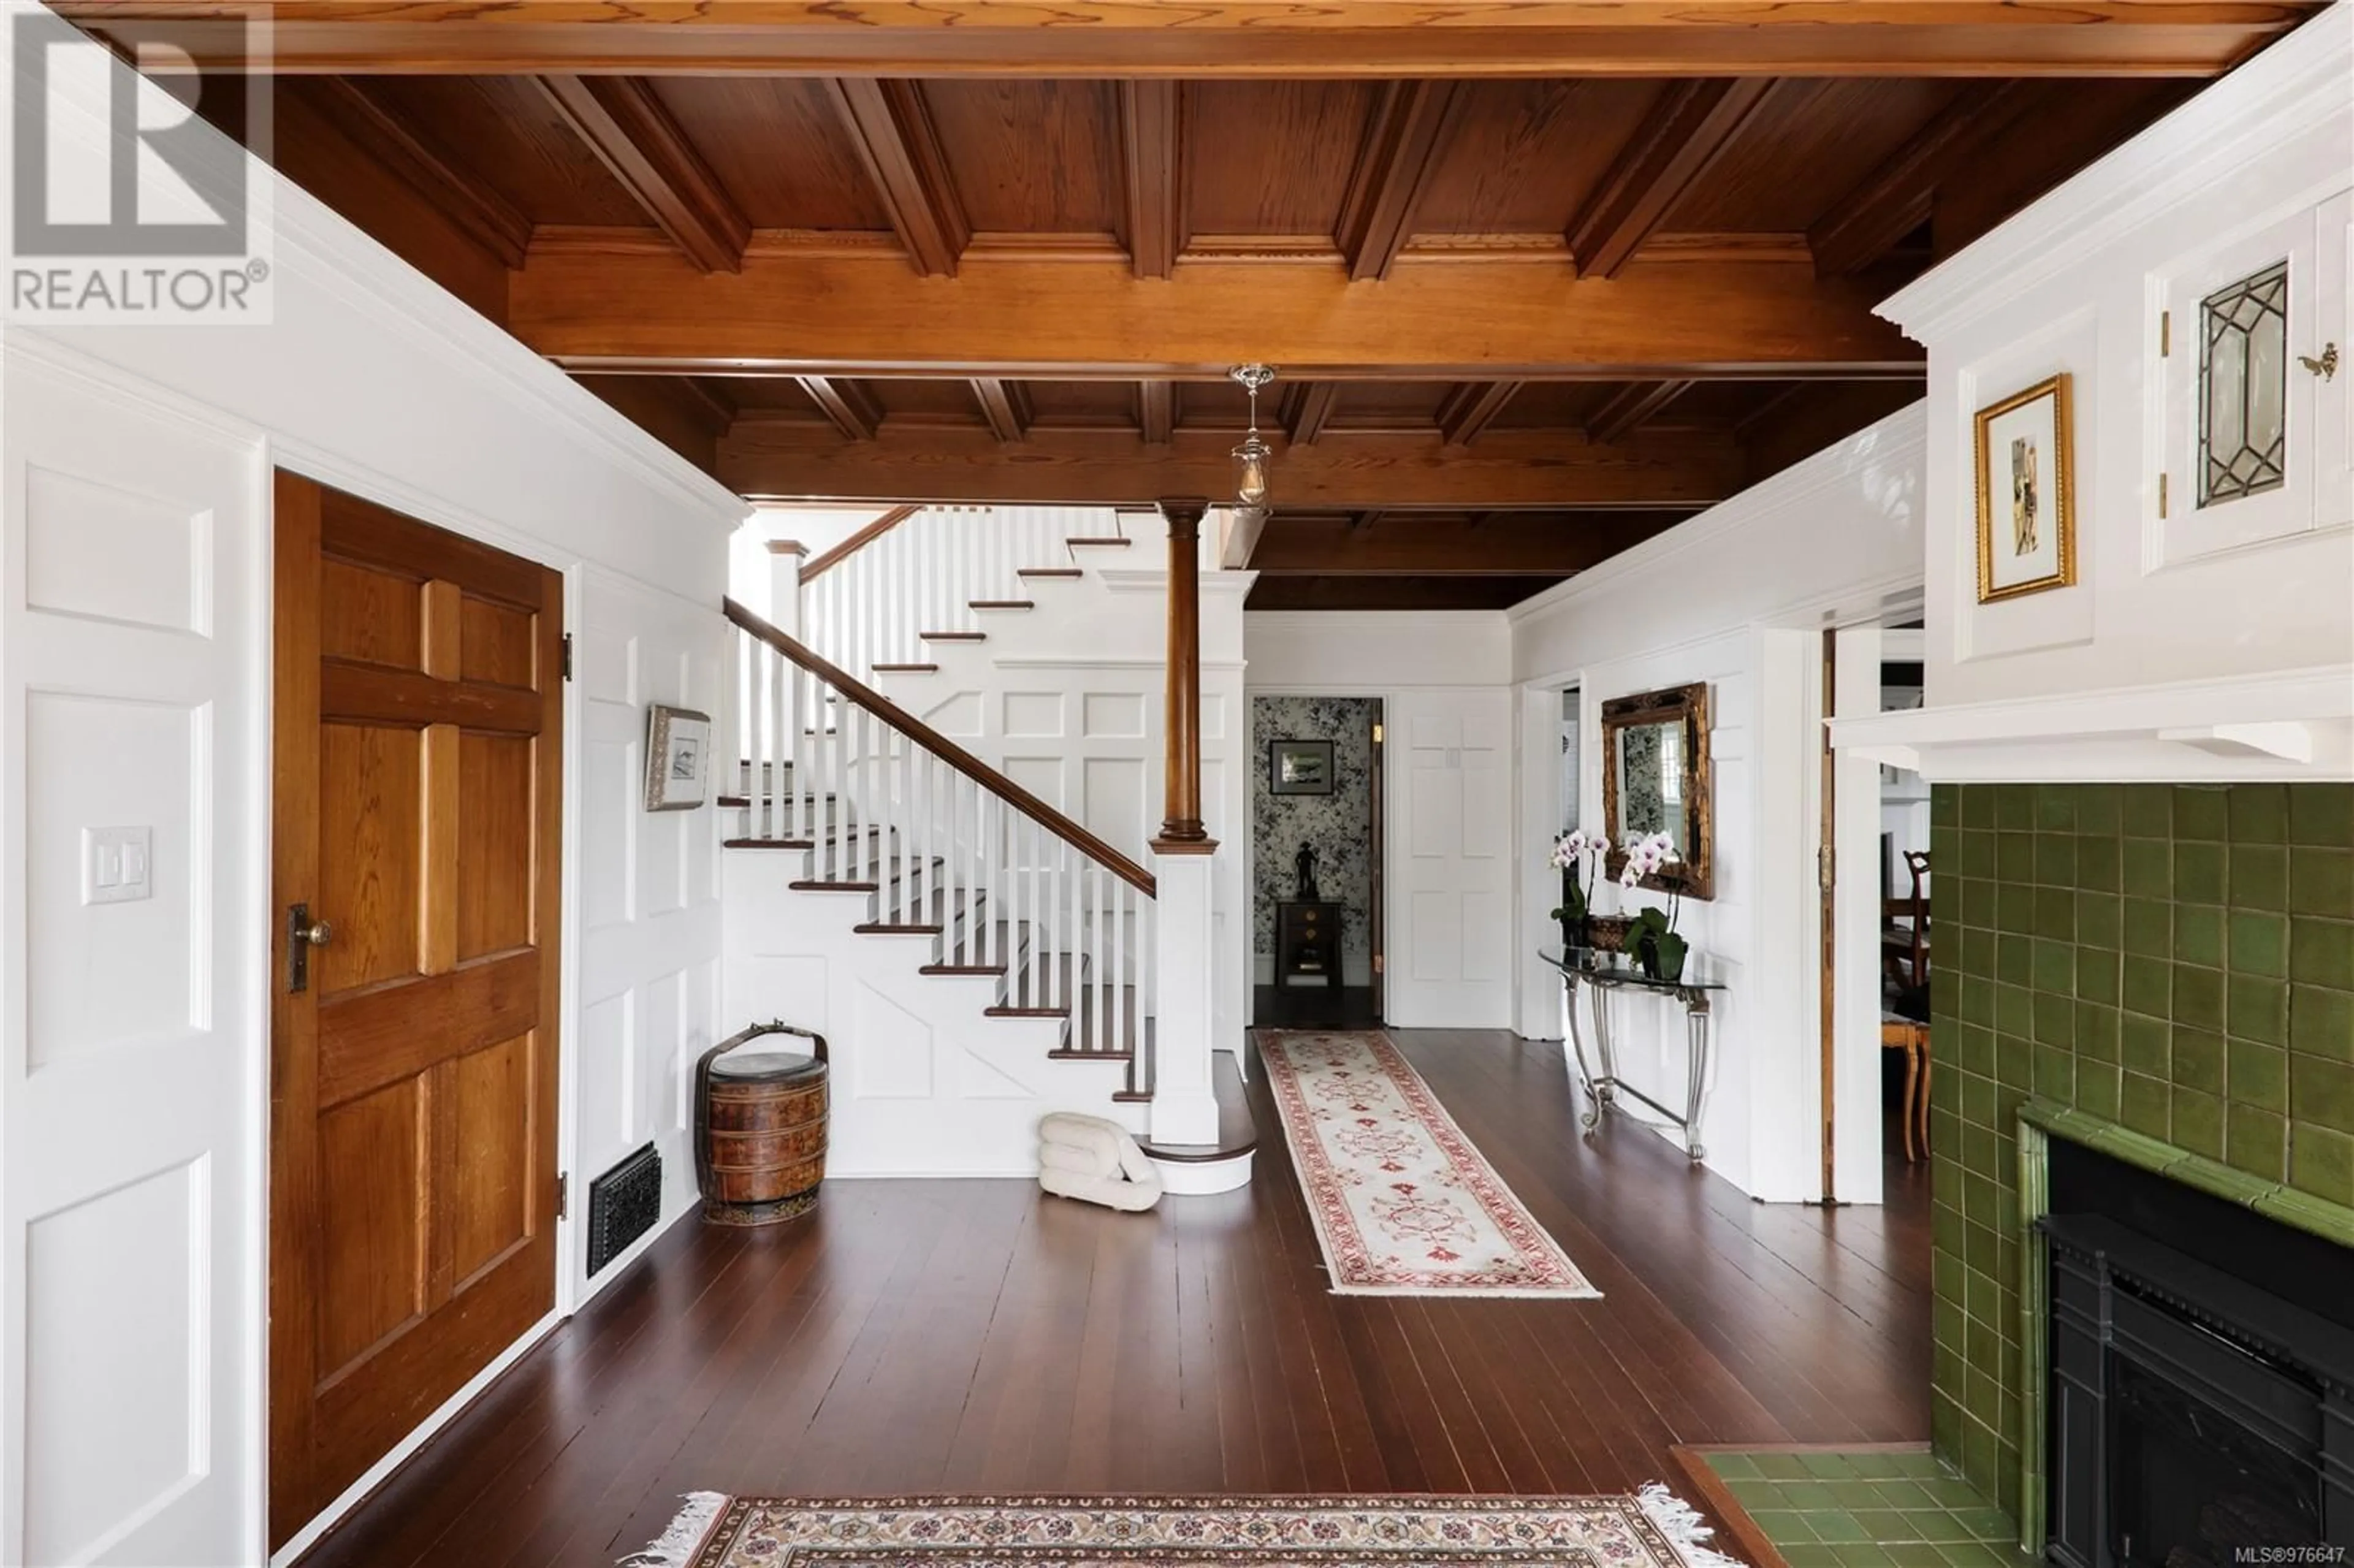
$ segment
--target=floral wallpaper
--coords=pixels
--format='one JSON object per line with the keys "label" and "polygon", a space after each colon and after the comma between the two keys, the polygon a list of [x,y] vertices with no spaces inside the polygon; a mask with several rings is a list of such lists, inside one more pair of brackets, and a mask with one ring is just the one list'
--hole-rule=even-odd
{"label": "floral wallpaper", "polygon": [[[1365,698],[1257,696],[1252,699],[1254,864],[1254,950],[1270,964],[1274,956],[1274,905],[1295,897],[1297,853],[1304,842],[1317,851],[1316,877],[1321,897],[1343,906],[1343,968],[1348,984],[1370,982],[1372,728],[1375,702]],[[1270,793],[1267,758],[1271,742],[1288,739],[1329,739],[1334,742],[1334,789],[1326,796],[1278,796]]]}

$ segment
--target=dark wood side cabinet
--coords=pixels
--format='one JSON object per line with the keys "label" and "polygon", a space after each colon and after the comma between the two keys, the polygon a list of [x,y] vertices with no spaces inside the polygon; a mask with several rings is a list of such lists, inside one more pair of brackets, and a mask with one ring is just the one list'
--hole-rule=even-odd
{"label": "dark wood side cabinet", "polygon": [[1343,908],[1334,902],[1278,902],[1276,908],[1276,985],[1286,986],[1299,980],[1322,979],[1327,987],[1337,990],[1343,985],[1341,949]]}

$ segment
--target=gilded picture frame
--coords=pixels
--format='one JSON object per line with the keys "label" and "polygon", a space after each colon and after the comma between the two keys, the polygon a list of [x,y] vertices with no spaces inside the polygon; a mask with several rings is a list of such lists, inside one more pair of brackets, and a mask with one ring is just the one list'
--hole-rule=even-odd
{"label": "gilded picture frame", "polygon": [[1974,423],[1977,602],[1986,604],[2073,586],[2077,580],[2077,545],[2073,489],[2073,420],[2071,376],[2062,371],[1977,411]]}
{"label": "gilded picture frame", "polygon": [[[1671,764],[1676,785],[1672,797],[1655,800],[1651,805],[1672,813],[1680,859],[1640,882],[1642,887],[1702,901],[1713,900],[1713,807],[1709,685],[1703,682],[1606,700],[1601,708],[1604,823],[1613,846],[1606,860],[1606,874],[1616,879],[1626,868],[1626,845],[1639,832],[1657,828],[1657,822],[1638,820],[1622,779],[1638,738],[1650,743],[1646,754],[1657,764]],[[1665,731],[1674,735],[1674,755],[1670,757],[1656,744]]]}

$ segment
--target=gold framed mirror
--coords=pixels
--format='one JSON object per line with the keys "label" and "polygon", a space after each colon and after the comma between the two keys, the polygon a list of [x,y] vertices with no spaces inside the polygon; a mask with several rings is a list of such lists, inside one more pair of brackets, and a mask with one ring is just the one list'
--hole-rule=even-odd
{"label": "gold framed mirror", "polygon": [[1601,709],[1605,830],[1613,845],[1606,870],[1615,878],[1625,869],[1625,845],[1650,832],[1670,833],[1679,859],[1640,883],[1642,886],[1700,900],[1712,899],[1712,780],[1709,755],[1708,686],[1696,683],[1606,700]]}

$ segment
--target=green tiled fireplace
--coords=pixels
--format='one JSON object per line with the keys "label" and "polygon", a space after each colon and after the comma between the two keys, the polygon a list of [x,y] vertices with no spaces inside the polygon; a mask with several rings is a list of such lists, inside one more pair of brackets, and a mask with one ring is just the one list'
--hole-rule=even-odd
{"label": "green tiled fireplace", "polygon": [[1934,791],[1934,1443],[1975,1484],[2014,1513],[2020,1506],[2020,1266],[2016,1113],[2031,1097],[2071,1107],[2259,1178],[2340,1204],[2354,1205],[2354,785],[1939,785]]}

